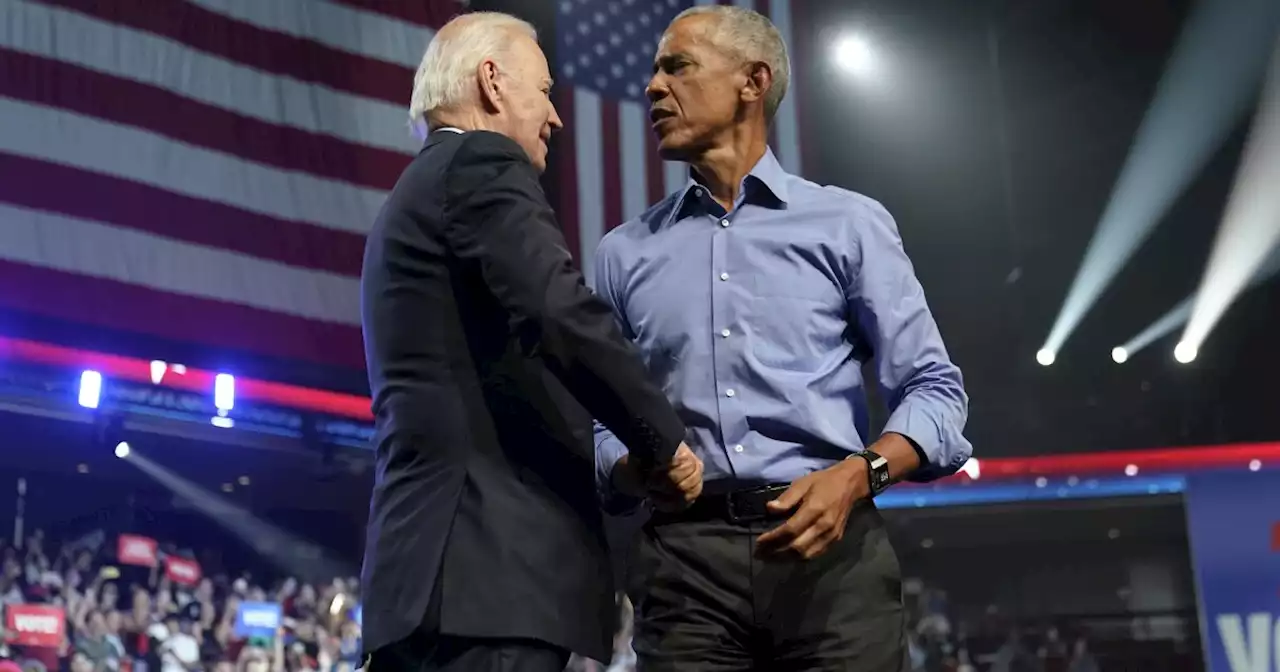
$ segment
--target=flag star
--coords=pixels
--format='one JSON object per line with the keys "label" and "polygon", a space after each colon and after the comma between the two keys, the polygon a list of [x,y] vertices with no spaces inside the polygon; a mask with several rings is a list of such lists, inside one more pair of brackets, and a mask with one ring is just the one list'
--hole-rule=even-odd
{"label": "flag star", "polygon": [[574,36],[571,34],[566,34],[564,38],[566,45],[572,46],[575,40]]}
{"label": "flag star", "polygon": [[606,22],[606,16],[601,12],[595,12],[594,19],[597,24],[603,26]]}
{"label": "flag star", "polygon": [[573,8],[572,3],[568,0],[566,0],[560,4],[561,13],[566,14],[570,14]]}
{"label": "flag star", "polygon": [[608,81],[606,77],[602,75],[598,75],[595,80],[598,88],[602,90],[606,88]]}
{"label": "flag star", "polygon": [[632,97],[638,97],[640,94],[640,90],[638,86],[634,84],[630,84],[628,88],[628,94]]}
{"label": "flag star", "polygon": [[602,56],[606,53],[606,49],[605,45],[601,43],[596,43],[595,50],[598,55]]}
{"label": "flag star", "polygon": [[610,13],[617,15],[620,11],[620,8],[617,2],[610,2],[609,7]]}
{"label": "flag star", "polygon": [[629,52],[625,56],[625,60],[628,65],[635,65],[637,58],[634,53]]}
{"label": "flag star", "polygon": [[624,70],[621,64],[616,63],[612,66],[611,70],[614,77],[619,79],[624,75]]}
{"label": "flag star", "polygon": [[650,19],[648,14],[640,14],[639,18],[640,24],[647,27],[650,23]]}
{"label": "flag star", "polygon": [[568,63],[563,66],[563,71],[566,77],[573,77],[576,69],[572,63]]}
{"label": "flag star", "polygon": [[580,21],[577,27],[579,34],[585,35],[589,32],[590,28],[586,21]]}
{"label": "flag star", "polygon": [[609,39],[610,43],[614,46],[618,46],[621,42],[621,36],[616,32],[611,34]]}
{"label": "flag star", "polygon": [[588,55],[584,53],[579,56],[578,61],[581,66],[585,68],[590,65],[590,59]]}
{"label": "flag star", "polygon": [[667,3],[670,7],[675,8],[679,5],[679,0],[667,0]]}
{"label": "flag star", "polygon": [[624,24],[624,30],[629,36],[635,32],[635,28],[634,23],[628,22]]}

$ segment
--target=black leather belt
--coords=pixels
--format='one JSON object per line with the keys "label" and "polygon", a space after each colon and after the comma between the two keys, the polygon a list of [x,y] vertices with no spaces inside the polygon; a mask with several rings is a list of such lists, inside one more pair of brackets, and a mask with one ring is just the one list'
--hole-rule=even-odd
{"label": "black leather belt", "polygon": [[704,493],[688,508],[682,511],[672,512],[654,511],[650,519],[653,524],[714,520],[720,520],[736,523],[783,520],[787,518],[790,512],[774,513],[768,510],[767,503],[777,498],[790,487],[789,484],[771,484],[754,488],[716,493]]}

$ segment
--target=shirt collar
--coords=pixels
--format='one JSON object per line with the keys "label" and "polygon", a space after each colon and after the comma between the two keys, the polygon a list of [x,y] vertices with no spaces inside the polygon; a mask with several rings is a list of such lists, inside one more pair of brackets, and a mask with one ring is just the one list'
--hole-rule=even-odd
{"label": "shirt collar", "polygon": [[[766,148],[766,152],[744,178],[740,190],[741,194],[740,198],[743,203],[749,202],[770,207],[785,206],[789,200],[789,191],[787,185],[788,174],[780,165],[771,149]],[[683,187],[666,223],[669,224],[687,215],[701,200],[696,196],[701,194],[702,187],[694,178],[690,169],[690,174]]]}

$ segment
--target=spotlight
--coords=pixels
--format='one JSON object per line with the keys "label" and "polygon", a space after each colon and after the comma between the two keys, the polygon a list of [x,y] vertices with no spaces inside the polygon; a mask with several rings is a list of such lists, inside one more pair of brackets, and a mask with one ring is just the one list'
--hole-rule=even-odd
{"label": "spotlight", "polygon": [[130,446],[127,442],[121,441],[116,446],[114,451],[115,457],[122,459],[127,458],[131,450]]}
{"label": "spotlight", "polygon": [[1036,354],[1036,361],[1043,366],[1050,366],[1055,362],[1056,356],[1054,352],[1048,349],[1041,349]]}
{"label": "spotlight", "polygon": [[837,41],[834,48],[834,57],[837,64],[840,68],[852,74],[862,76],[870,75],[875,65],[875,55],[869,43],[863,37],[856,35],[848,35]]}
{"label": "spotlight", "polygon": [[1198,350],[1195,345],[1185,341],[1181,341],[1176,346],[1174,350],[1174,356],[1176,361],[1183,364],[1188,364],[1194,361],[1198,355]]}
{"label": "spotlight", "polygon": [[218,374],[215,378],[215,406],[219,411],[226,412],[232,410],[234,406],[235,388],[235,380],[233,375],[225,374]]}
{"label": "spotlight", "polygon": [[1130,477],[1138,475],[1139,470],[1138,466],[1134,464],[1127,464],[1124,470],[1125,475]]}
{"label": "spotlight", "polygon": [[78,400],[79,405],[86,408],[97,409],[99,405],[103,379],[99,372],[91,370],[86,370],[81,373]]}
{"label": "spotlight", "polygon": [[1261,469],[1262,465],[1261,461],[1257,459],[1254,459],[1249,462],[1248,467],[1250,471],[1258,471]]}
{"label": "spotlight", "polygon": [[1114,347],[1111,353],[1113,361],[1119,364],[1125,363],[1129,357],[1128,351],[1123,347]]}

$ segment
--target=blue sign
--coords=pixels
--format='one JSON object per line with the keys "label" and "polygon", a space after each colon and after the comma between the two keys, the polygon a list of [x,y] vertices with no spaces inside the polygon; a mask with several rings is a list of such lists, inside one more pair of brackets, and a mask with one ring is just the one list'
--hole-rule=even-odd
{"label": "blue sign", "polygon": [[257,602],[241,602],[237,612],[234,629],[234,633],[237,637],[246,638],[274,638],[281,623],[281,605],[277,603]]}
{"label": "blue sign", "polygon": [[1188,477],[1186,496],[1189,534],[1197,581],[1202,636],[1208,672],[1280,672],[1280,472],[1210,473]]}

